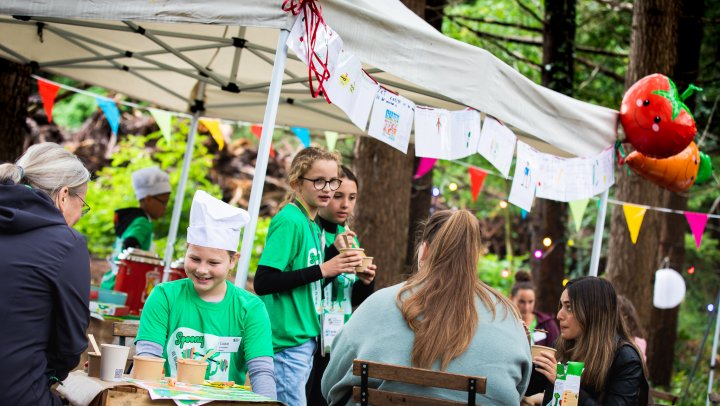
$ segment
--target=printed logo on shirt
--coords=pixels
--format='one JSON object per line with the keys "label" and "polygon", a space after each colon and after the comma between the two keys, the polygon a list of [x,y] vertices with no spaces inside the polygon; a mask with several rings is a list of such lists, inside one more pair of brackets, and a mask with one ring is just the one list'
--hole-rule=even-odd
{"label": "printed logo on shirt", "polygon": [[229,376],[229,372],[231,360],[231,356],[239,350],[239,348],[242,337],[221,337],[211,334],[203,333],[190,328],[183,327],[179,327],[171,334],[166,346],[166,353],[168,354],[171,376],[177,376],[177,358],[200,359],[213,349],[217,351],[207,358],[208,366],[206,374],[207,379],[212,380],[227,381]]}
{"label": "printed logo on shirt", "polygon": [[308,252],[308,257],[307,266],[319,265],[320,263],[320,259],[317,248],[312,247]]}

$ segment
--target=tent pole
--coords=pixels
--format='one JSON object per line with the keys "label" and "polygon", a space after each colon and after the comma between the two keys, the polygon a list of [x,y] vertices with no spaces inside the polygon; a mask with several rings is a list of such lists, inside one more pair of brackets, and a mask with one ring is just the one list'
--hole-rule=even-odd
{"label": "tent pole", "polygon": [[200,116],[204,109],[202,104],[205,96],[205,82],[198,82],[197,91],[191,125],[184,154],[181,175],[176,192],[171,221],[164,258],[164,269],[162,282],[167,282],[170,275],[170,268],[174,252],[174,245],[176,241],[180,218],[184,201],[186,186],[193,154],[199,119]]}
{"label": "tent pole", "polygon": [[235,282],[236,286],[244,288],[247,280],[250,259],[254,244],[254,240],[267,169],[269,155],[279,102],[288,48],[286,43],[289,36],[289,30],[282,29],[279,36],[273,69],[271,83],[269,89],[261,137],[253,180],[249,204],[250,223],[244,228],[240,259],[238,263]]}
{"label": "tent pole", "polygon": [[709,397],[712,392],[713,387],[714,375],[715,368],[717,368],[717,356],[718,342],[720,330],[720,317],[718,317],[718,313],[720,310],[720,295],[719,293],[713,309],[716,315],[716,323],[712,347],[711,355],[709,376],[708,383],[708,388],[706,400],[706,406],[710,405]]}
{"label": "tent pole", "polygon": [[590,267],[589,272],[589,276],[597,276],[602,245],[606,215],[609,191],[609,188],[602,193],[597,217],[593,243]]}

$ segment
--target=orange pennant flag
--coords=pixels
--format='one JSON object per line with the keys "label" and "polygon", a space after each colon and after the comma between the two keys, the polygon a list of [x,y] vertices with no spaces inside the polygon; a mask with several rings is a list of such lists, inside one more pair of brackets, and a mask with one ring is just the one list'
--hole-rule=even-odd
{"label": "orange pennant flag", "polygon": [[470,176],[471,184],[471,190],[472,198],[473,202],[475,202],[482,187],[487,174],[487,172],[481,169],[473,167],[469,167],[468,170]]}
{"label": "orange pennant flag", "polygon": [[52,113],[55,101],[56,96],[60,88],[58,85],[38,79],[38,89],[41,99],[43,103],[45,112],[48,119],[48,122],[52,122]]}
{"label": "orange pennant flag", "polygon": [[206,127],[211,134],[212,138],[216,141],[220,151],[224,148],[224,137],[220,127],[220,121],[215,119],[201,118],[200,121],[201,124]]}
{"label": "orange pennant flag", "polygon": [[623,210],[633,245],[636,243],[643,219],[646,212],[647,208],[639,206],[628,204],[623,204]]}
{"label": "orange pennant flag", "polygon": [[[262,125],[256,124],[252,125],[251,126],[251,132],[255,135],[258,140],[260,140],[262,135]],[[274,158],[275,156],[275,152],[273,147],[271,143],[270,150],[270,157]]]}

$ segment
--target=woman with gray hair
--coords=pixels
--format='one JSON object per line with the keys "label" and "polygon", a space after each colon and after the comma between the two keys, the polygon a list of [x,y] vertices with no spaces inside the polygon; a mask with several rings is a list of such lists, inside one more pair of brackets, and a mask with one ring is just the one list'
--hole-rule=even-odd
{"label": "woman with gray hair", "polygon": [[85,200],[90,174],[77,157],[57,144],[41,143],[30,147],[15,164],[7,163],[0,165],[0,283],[0,374],[0,403],[11,405],[60,405],[60,399],[50,391],[50,385],[65,378],[78,363],[87,346],[86,332],[89,321],[89,296],[90,286],[89,255],[85,238],[71,227],[90,209]]}

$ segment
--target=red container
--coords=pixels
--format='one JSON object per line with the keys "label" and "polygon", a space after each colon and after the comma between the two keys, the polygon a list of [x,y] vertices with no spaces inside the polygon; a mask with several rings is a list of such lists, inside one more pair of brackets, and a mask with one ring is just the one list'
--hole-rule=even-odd
{"label": "red container", "polygon": [[[119,257],[119,264],[114,290],[127,293],[127,299],[126,306],[128,306],[130,314],[138,315],[153,288],[162,282],[162,277],[164,268],[163,263],[154,253],[130,248],[124,252]],[[169,280],[176,280],[185,277],[184,271],[180,272],[174,269],[170,271]]]}

